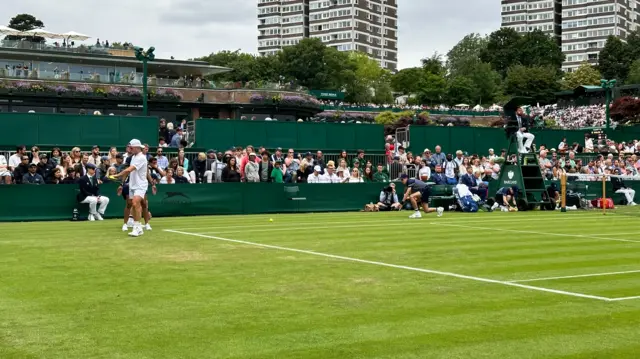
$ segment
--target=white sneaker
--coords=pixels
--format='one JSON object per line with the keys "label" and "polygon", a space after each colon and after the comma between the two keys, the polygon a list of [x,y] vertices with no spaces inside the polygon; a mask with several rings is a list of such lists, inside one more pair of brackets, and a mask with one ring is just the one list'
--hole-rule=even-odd
{"label": "white sneaker", "polygon": [[632,202],[628,205],[632,206],[636,206],[637,204],[634,202]]}
{"label": "white sneaker", "polygon": [[492,205],[491,209],[492,211],[497,209],[500,205],[496,202]]}
{"label": "white sneaker", "polygon": [[414,219],[422,218],[421,212],[417,211],[415,212],[410,216],[409,217],[409,218]]}
{"label": "white sneaker", "polygon": [[88,221],[95,221],[94,215],[93,214],[89,214],[88,219]]}
{"label": "white sneaker", "polygon": [[134,224],[134,222],[132,218],[130,217],[127,222],[126,224],[128,228],[132,228]]}
{"label": "white sneaker", "polygon": [[127,232],[129,228],[127,224],[123,224],[122,229],[123,232]]}
{"label": "white sneaker", "polygon": [[144,230],[151,231],[152,229],[152,228],[148,222],[144,227]]}
{"label": "white sneaker", "polygon": [[95,213],[94,215],[95,219],[99,221],[103,221],[104,220],[101,214],[99,213]]}
{"label": "white sneaker", "polygon": [[501,211],[503,212],[507,212],[509,211],[507,207],[505,206],[501,206]]}
{"label": "white sneaker", "polygon": [[436,211],[437,212],[437,216],[440,217],[442,217],[444,210],[444,208],[442,207],[438,207]]}
{"label": "white sneaker", "polygon": [[127,235],[134,237],[138,237],[143,235],[144,233],[142,227],[143,226],[134,226],[133,230]]}

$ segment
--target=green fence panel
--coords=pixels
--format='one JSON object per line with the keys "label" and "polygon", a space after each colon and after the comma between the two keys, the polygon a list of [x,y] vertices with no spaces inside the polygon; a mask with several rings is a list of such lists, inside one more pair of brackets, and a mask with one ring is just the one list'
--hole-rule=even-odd
{"label": "green fence panel", "polygon": [[287,148],[298,148],[299,145],[297,132],[298,124],[294,122],[278,122],[270,125],[268,122],[261,122],[265,124],[264,128],[265,128],[267,148],[274,148],[278,147]]}
{"label": "green fence panel", "polygon": [[355,141],[357,149],[370,150],[379,150],[384,149],[384,144],[381,140],[384,136],[383,127],[378,125],[363,125],[357,124],[353,125],[356,130],[355,135]]}
{"label": "green fence panel", "polygon": [[311,149],[319,149],[323,150],[327,149],[327,138],[330,134],[330,132],[325,124],[321,123],[310,123],[303,126],[298,126],[297,137],[298,143],[302,146],[296,146],[296,149],[302,148]]}
{"label": "green fence panel", "polygon": [[0,134],[0,146],[14,146],[18,144],[33,145],[78,146],[86,146],[99,145],[105,147],[112,146],[123,146],[132,139],[136,138],[153,145],[157,144],[158,136],[158,119],[154,117],[110,116],[92,116],[57,114],[0,114],[0,125],[3,129]]}
{"label": "green fence panel", "polygon": [[[355,140],[356,136],[356,127],[352,125],[346,124],[327,124],[329,131],[327,131],[326,143],[327,145],[326,150],[335,150],[339,151],[343,149],[350,148],[357,148],[358,145]],[[380,142],[383,147],[383,142],[384,138],[381,136]]]}
{"label": "green fence panel", "polygon": [[[381,190],[385,185],[378,183],[348,184],[285,184],[263,183],[221,183],[210,184],[158,185],[158,194],[149,196],[149,206],[154,217],[199,215],[282,213],[337,211],[354,211],[362,209],[365,204],[376,201]],[[76,185],[0,185],[0,198],[11,206],[0,206],[0,221],[71,220],[74,208],[78,208],[82,216],[87,216],[87,205],[80,205],[75,201],[78,190]],[[113,184],[101,185],[101,194],[110,198],[110,203],[105,214],[107,218],[121,218],[125,202],[122,198],[116,196],[117,185]]]}

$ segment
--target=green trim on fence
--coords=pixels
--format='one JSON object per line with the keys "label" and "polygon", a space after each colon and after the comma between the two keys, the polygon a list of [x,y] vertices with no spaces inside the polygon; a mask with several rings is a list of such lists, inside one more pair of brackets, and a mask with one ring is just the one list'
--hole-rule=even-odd
{"label": "green trim on fence", "polygon": [[68,146],[72,147],[77,146],[89,147],[94,145],[105,146],[125,146],[133,137],[144,143],[157,144],[158,138],[158,117],[118,116],[104,116],[61,114],[15,113],[2,113],[0,117],[0,146],[13,148],[17,145]]}
{"label": "green trim on fence", "polygon": [[[158,195],[149,195],[149,207],[154,217],[173,216],[278,213],[352,211],[361,210],[368,202],[377,202],[380,192],[385,185],[381,183],[346,184],[286,184],[264,183],[220,183],[218,184],[190,184],[158,185]],[[0,185],[0,196],[7,205],[0,207],[0,221],[71,220],[74,208],[79,208],[81,216],[87,216],[87,205],[80,205],[75,201],[79,186],[73,185]],[[111,199],[105,217],[110,218],[121,218],[125,202],[116,196],[117,184],[106,184],[101,186],[101,194]]]}

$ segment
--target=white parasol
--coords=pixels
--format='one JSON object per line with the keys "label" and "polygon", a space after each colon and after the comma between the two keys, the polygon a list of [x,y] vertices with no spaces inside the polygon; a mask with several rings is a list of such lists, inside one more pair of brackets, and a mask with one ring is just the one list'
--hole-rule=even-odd
{"label": "white parasol", "polygon": [[63,38],[63,35],[50,32],[45,30],[39,29],[33,29],[31,30],[25,31],[20,33],[21,36],[41,37],[43,38],[54,39],[58,39]]}
{"label": "white parasol", "polygon": [[21,33],[21,31],[15,29],[0,25],[0,35],[20,35]]}
{"label": "white parasol", "polygon": [[88,39],[91,38],[90,36],[79,33],[72,31],[60,35],[62,35],[67,41],[71,40],[74,40],[83,41]]}

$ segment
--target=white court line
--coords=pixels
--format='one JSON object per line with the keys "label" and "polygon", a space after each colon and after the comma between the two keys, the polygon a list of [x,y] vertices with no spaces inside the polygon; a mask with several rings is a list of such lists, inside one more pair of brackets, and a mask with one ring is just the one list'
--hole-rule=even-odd
{"label": "white court line", "polygon": [[569,296],[611,302],[610,298],[566,291],[552,289],[521,284],[459,274],[455,273],[398,265],[375,261],[366,260],[305,250],[284,247],[239,240],[230,239],[216,236],[165,229],[166,232],[186,235],[217,240],[279,250],[299,253],[341,260],[393,268],[451,277],[489,283],[521,288],[536,291],[551,293]]}
{"label": "white court line", "polygon": [[615,302],[618,301],[622,301],[626,300],[639,299],[640,297],[640,296],[631,296],[629,297],[625,297],[613,298],[609,298],[608,302],[609,301]]}
{"label": "white court line", "polygon": [[624,239],[584,235],[571,234],[555,233],[542,232],[521,230],[499,229],[501,228],[482,227],[461,225],[442,223],[433,222],[430,224],[436,225],[454,227],[484,230],[513,233],[530,234],[545,235],[550,236],[569,237],[591,239],[597,239],[613,241],[625,242],[640,243],[640,241]]}
{"label": "white court line", "polygon": [[[416,222],[407,220],[402,222],[384,223],[377,222],[369,224],[363,225],[356,224],[354,225],[331,225],[330,228],[335,229],[346,228],[344,229],[353,228],[365,228],[376,227],[399,226],[404,226],[410,229],[415,229]],[[266,228],[267,226],[263,227],[265,228],[256,229],[238,230],[228,231],[221,228],[217,231],[205,232],[201,232],[201,234],[214,234],[218,233],[229,234],[236,233],[273,232],[288,231],[297,230],[290,227],[286,227]],[[363,223],[361,222],[354,222],[357,223]]]}
{"label": "white court line", "polygon": [[633,270],[629,271],[625,271],[613,272],[601,273],[585,274],[581,275],[563,276],[553,277],[539,278],[520,280],[513,280],[508,282],[515,283],[532,282],[537,281],[554,280],[561,279],[580,278],[587,277],[608,276],[625,274],[636,273],[640,273],[640,270]]}

